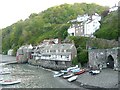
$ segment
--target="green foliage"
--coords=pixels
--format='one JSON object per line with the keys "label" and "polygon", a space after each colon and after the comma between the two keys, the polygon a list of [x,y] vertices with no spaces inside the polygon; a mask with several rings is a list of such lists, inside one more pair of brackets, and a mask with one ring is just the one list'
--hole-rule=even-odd
{"label": "green foliage", "polygon": [[[16,49],[22,45],[28,44],[32,43],[31,44],[35,45],[39,43],[43,40],[47,38],[47,39],[52,38],[61,38],[59,39],[64,40],[67,36],[67,30],[70,25],[66,23],[70,20],[73,19],[74,19],[79,15],[88,13],[89,14],[93,14],[95,12],[99,13],[99,14],[103,12],[103,11],[107,9],[107,7],[103,7],[95,4],[77,3],[73,4],[64,4],[62,5],[49,8],[48,9],[44,11],[39,13],[40,14],[32,13],[29,17],[29,18],[23,21],[24,20],[21,20],[15,23],[14,24],[3,29],[2,30],[2,51],[6,53],[10,48],[14,49],[15,52],[16,50]],[[85,40],[80,39],[81,41],[79,42],[78,43],[76,39],[75,41],[77,48],[85,48],[85,42],[82,42]],[[80,45],[82,46],[79,46]]]}
{"label": "green foliage", "polygon": [[82,37],[78,36],[74,37],[75,36],[71,36],[68,38],[72,41],[73,40],[77,49],[79,49],[79,51],[82,49],[86,49],[86,42],[87,42],[89,38],[87,37]]}
{"label": "green foliage", "polygon": [[116,10],[115,12],[113,12],[109,14],[105,17],[103,19],[101,22],[103,22],[101,24],[101,28],[96,32],[93,34],[98,38],[102,38],[112,40],[112,39],[116,39],[116,41],[119,36],[118,31],[119,31],[118,28],[118,22],[119,18],[118,20],[118,14]]}
{"label": "green foliage", "polygon": [[79,63],[83,64],[87,62],[88,62],[88,53],[86,49],[86,44],[89,39],[88,37],[82,37],[78,36],[74,37],[75,36],[70,36],[69,38],[72,42],[73,40],[77,49],[77,56],[74,61],[72,61],[74,66],[75,65],[77,64],[75,63]]}
{"label": "green foliage", "polygon": [[77,57],[78,55],[78,62],[81,62],[81,64],[87,63],[88,61],[88,51],[86,50],[81,51],[80,53],[78,53]]}
{"label": "green foliage", "polygon": [[74,57],[72,61],[73,66],[74,65],[77,65],[78,63],[78,58],[76,57]]}

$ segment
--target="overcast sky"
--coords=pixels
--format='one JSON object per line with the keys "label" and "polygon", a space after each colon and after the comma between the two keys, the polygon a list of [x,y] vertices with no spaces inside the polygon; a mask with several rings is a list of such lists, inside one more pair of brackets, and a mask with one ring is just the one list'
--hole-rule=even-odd
{"label": "overcast sky", "polygon": [[90,3],[96,3],[103,6],[107,6],[111,7],[118,3],[118,1],[120,1],[120,0],[4,0],[0,0],[0,29],[4,28],[22,19],[24,20],[25,19],[32,13],[38,13],[44,10],[45,10],[50,7],[66,3],[71,4],[75,3],[75,2],[79,3],[83,2]]}

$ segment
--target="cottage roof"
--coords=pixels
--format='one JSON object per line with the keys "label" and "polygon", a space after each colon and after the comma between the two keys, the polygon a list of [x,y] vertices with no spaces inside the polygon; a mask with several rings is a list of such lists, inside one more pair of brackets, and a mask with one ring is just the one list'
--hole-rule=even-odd
{"label": "cottage roof", "polygon": [[43,50],[67,50],[72,49],[74,45],[72,44],[49,44],[51,45],[46,45]]}

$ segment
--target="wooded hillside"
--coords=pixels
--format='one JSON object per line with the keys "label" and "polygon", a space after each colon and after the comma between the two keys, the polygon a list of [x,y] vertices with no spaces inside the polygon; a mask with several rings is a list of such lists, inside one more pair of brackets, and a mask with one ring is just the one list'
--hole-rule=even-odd
{"label": "wooded hillside", "polygon": [[[62,5],[49,8],[48,9],[37,14],[36,13],[32,13],[25,21],[21,20],[3,29],[2,30],[2,52],[7,53],[7,51],[11,48],[15,49],[14,50],[14,52],[22,45],[26,44],[30,44],[35,45],[39,43],[43,40],[47,38],[61,38],[59,39],[64,40],[67,36],[67,30],[70,25],[67,22],[72,19],[75,19],[78,15],[82,15],[87,13],[88,14],[92,14],[96,12],[96,13],[100,14],[104,11],[108,9],[108,7],[104,7],[94,4],[78,3],[74,3],[76,4],[64,4]],[[95,35],[99,36],[98,34]]]}

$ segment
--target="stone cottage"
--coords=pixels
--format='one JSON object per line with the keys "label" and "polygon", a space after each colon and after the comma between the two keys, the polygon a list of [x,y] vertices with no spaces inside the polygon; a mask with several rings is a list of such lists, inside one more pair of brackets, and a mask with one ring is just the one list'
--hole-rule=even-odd
{"label": "stone cottage", "polygon": [[73,45],[75,44],[69,44],[66,43],[62,44],[49,44],[45,45],[41,44],[35,51],[34,49],[35,53],[32,53],[33,58],[33,62],[34,61],[38,62],[36,64],[40,63],[39,64],[40,66],[41,64],[41,66],[54,69],[54,68],[69,67],[71,64],[73,58],[77,56],[77,50],[75,46]]}
{"label": "stone cottage", "polygon": [[25,45],[20,47],[17,51],[16,55],[16,59],[18,63],[24,63],[29,61],[27,60],[31,58],[32,47],[33,48],[31,44],[29,45]]}

